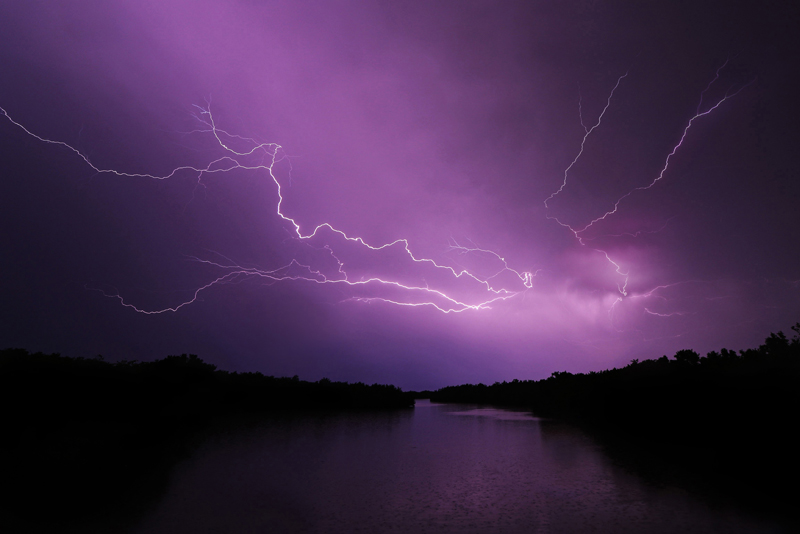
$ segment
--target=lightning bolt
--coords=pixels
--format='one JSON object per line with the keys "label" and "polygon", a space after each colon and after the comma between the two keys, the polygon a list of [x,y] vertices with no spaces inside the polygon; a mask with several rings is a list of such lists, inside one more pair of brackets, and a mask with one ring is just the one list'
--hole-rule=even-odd
{"label": "lightning bolt", "polygon": [[[601,124],[604,116],[611,105],[613,95],[624,79],[628,76],[627,72],[618,78],[607,99],[605,105],[594,124],[590,127],[586,126],[583,119],[582,97],[579,101],[579,112],[580,122],[584,129],[584,134],[577,154],[570,164],[566,167],[560,187],[544,200],[546,218],[569,230],[581,246],[587,246],[587,242],[595,239],[582,235],[596,224],[616,214],[619,210],[621,203],[638,191],[645,191],[652,188],[665,177],[671,161],[686,139],[689,131],[696,121],[712,113],[751,84],[754,80],[736,89],[730,87],[723,96],[705,109],[703,105],[706,94],[720,77],[720,73],[728,64],[727,59],[716,71],[713,78],[702,91],[694,114],[685,124],[680,138],[666,157],[660,171],[648,184],[633,188],[617,199],[611,208],[582,227],[574,226],[551,214],[549,203],[567,187],[569,172],[576,164],[583,154],[588,139]],[[631,272],[622,270],[620,263],[612,258],[604,249],[588,247],[604,256],[607,261],[622,278],[622,282],[617,284],[618,296],[607,311],[613,327],[613,313],[616,306],[629,296],[628,287]],[[625,236],[638,237],[644,233],[653,233],[663,230],[666,224],[654,232],[640,232],[611,235],[606,237],[618,237]],[[645,308],[645,313],[665,317],[684,314],[679,312],[668,314],[655,313]],[[635,296],[652,296],[654,290],[668,286],[659,286],[649,291]]]}
{"label": "lightning bolt", "polygon": [[[119,293],[93,288],[109,298],[117,299],[121,305],[143,314],[160,314],[177,311],[198,301],[202,293],[216,286],[239,283],[248,280],[259,280],[268,284],[292,281],[384,290],[379,296],[352,296],[345,300],[360,302],[378,302],[407,307],[430,307],[445,314],[489,309],[495,304],[518,296],[533,288],[533,279],[542,270],[528,271],[512,268],[504,256],[473,244],[466,247],[452,238],[445,253],[454,256],[479,255],[490,258],[497,266],[491,273],[478,274],[455,261],[456,267],[414,254],[408,239],[402,238],[383,244],[371,244],[361,237],[348,234],[326,221],[305,232],[298,220],[284,212],[284,187],[276,174],[276,165],[286,161],[291,181],[291,161],[281,145],[234,134],[220,127],[211,111],[211,101],[206,101],[205,106],[194,106],[193,117],[200,126],[188,133],[211,136],[222,155],[202,166],[190,165],[179,166],[162,175],[125,172],[95,165],[88,156],[68,143],[40,136],[12,118],[1,106],[0,113],[12,124],[40,142],[65,148],[78,157],[97,174],[107,174],[120,177],[166,180],[185,175],[196,175],[197,187],[203,185],[203,176],[241,170],[265,173],[274,184],[276,193],[273,210],[285,224],[290,237],[330,256],[337,267],[330,272],[295,259],[280,267],[271,269],[241,265],[227,258],[220,262],[192,256],[188,259],[219,269],[223,274],[194,289],[190,298],[175,305],[158,309],[144,309],[128,301]],[[748,84],[735,89],[731,86],[725,94],[710,105],[705,105],[706,94],[719,79],[727,62],[716,70],[715,75],[702,92],[694,114],[685,124],[681,136],[666,157],[659,171],[649,182],[631,189],[616,200],[611,207],[584,226],[573,225],[550,213],[551,202],[568,187],[570,173],[583,155],[590,138],[600,128],[617,90],[629,73],[617,78],[596,121],[588,126],[584,118],[581,95],[578,105],[580,123],[584,131],[577,154],[565,169],[560,186],[544,200],[545,216],[570,232],[580,245],[603,255],[620,279],[617,283],[618,295],[607,312],[613,326],[613,310],[624,298],[652,296],[663,285],[641,294],[629,295],[630,273],[604,249],[586,245],[595,238],[584,236],[588,229],[618,213],[623,202],[637,192],[651,189],[666,176],[673,156],[678,152],[695,122],[713,112],[744,89]],[[347,266],[329,243],[319,248],[312,245],[312,241],[324,232],[376,254],[391,250],[400,250],[411,263],[444,275],[451,281],[465,281],[481,289],[479,296],[466,298],[427,283],[405,283],[396,279],[379,276],[366,276],[356,279],[348,275]],[[497,280],[504,272],[516,278],[518,287],[513,289],[499,285]],[[639,236],[647,232],[640,231],[613,235],[607,237]],[[645,308],[645,312],[652,315],[667,316],[679,314],[660,314]]]}
{"label": "lightning bolt", "polygon": [[[382,302],[399,306],[430,307],[444,313],[454,313],[492,308],[492,304],[512,298],[532,287],[535,273],[512,269],[503,257],[493,251],[477,248],[466,248],[454,243],[449,248],[463,254],[482,253],[489,254],[501,264],[497,272],[487,277],[476,275],[465,268],[457,269],[428,258],[418,257],[412,252],[409,241],[404,238],[380,245],[372,245],[359,236],[351,236],[327,222],[323,223],[304,233],[299,222],[283,212],[284,193],[282,185],[275,173],[275,165],[289,159],[281,145],[274,143],[263,143],[251,138],[233,134],[219,127],[211,111],[211,101],[206,101],[206,107],[196,106],[193,116],[200,124],[200,128],[187,133],[211,134],[224,154],[201,167],[189,165],[180,166],[163,175],[124,172],[97,166],[85,154],[65,142],[42,137],[13,119],[5,109],[0,108],[0,112],[9,122],[40,142],[64,147],[79,157],[96,173],[122,177],[167,180],[186,173],[196,174],[199,187],[204,175],[229,172],[236,169],[266,172],[276,188],[277,199],[274,210],[282,220],[290,225],[292,237],[302,242],[309,242],[325,229],[344,240],[376,253],[391,248],[400,248],[413,263],[429,266],[445,273],[454,280],[471,280],[483,288],[484,297],[471,301],[456,297],[443,290],[424,285],[407,284],[376,276],[355,280],[349,278],[344,264],[328,244],[323,247],[339,266],[333,275],[327,275],[320,270],[294,259],[276,270],[242,266],[234,262],[222,263],[196,257],[189,259],[224,270],[224,274],[195,289],[191,298],[173,306],[150,310],[141,308],[125,300],[118,292],[112,293],[96,288],[90,288],[101,292],[107,297],[117,299],[122,305],[142,314],[159,314],[176,311],[197,301],[203,292],[215,286],[242,282],[247,279],[260,279],[270,283],[285,281],[301,281],[319,284],[336,284],[354,287],[376,286],[398,291],[409,296],[405,300],[382,296],[374,297],[352,297],[348,300],[364,302]],[[494,287],[490,281],[506,271],[512,273],[520,280],[522,287],[518,290]],[[235,148],[233,143],[244,144],[245,148]]]}
{"label": "lightning bolt", "polygon": [[[545,209],[549,208],[549,202],[562,192],[567,185],[568,175],[570,171],[582,156],[588,139],[595,129],[599,127],[606,112],[610,106],[614,93],[621,83],[623,79],[627,77],[627,72],[618,78],[607,99],[606,104],[599,115],[596,123],[590,127],[586,126],[583,119],[582,106],[582,96],[579,100],[579,116],[581,125],[584,128],[585,132],[580,144],[580,149],[578,153],[566,169],[565,169],[561,186],[544,201]],[[549,219],[555,220],[563,226],[569,228],[569,226],[560,222],[557,218],[548,216]]]}

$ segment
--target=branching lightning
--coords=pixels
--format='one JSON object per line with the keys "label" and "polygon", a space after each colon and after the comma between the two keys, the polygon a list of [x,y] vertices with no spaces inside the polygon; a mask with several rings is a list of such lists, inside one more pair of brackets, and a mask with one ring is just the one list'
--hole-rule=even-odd
{"label": "branching lightning", "polygon": [[[177,167],[165,175],[130,173],[98,167],[84,154],[69,144],[39,136],[14,119],[1,107],[0,112],[6,119],[32,137],[44,143],[65,147],[79,157],[97,174],[110,174],[123,177],[163,180],[174,178],[184,173],[195,173],[200,185],[203,175],[229,172],[236,169],[265,172],[276,186],[277,200],[274,208],[277,215],[291,226],[293,237],[304,242],[313,239],[324,228],[343,239],[375,252],[400,246],[412,262],[429,266],[445,272],[454,279],[468,279],[482,286],[483,296],[472,302],[454,296],[443,290],[424,285],[407,284],[376,276],[355,280],[349,278],[344,264],[329,245],[324,246],[338,265],[334,277],[295,259],[276,269],[263,269],[239,265],[234,262],[221,263],[195,257],[190,259],[224,270],[224,274],[197,288],[190,299],[173,306],[152,310],[143,309],[125,300],[120,294],[102,291],[105,296],[117,299],[124,306],[144,314],[158,314],[176,311],[197,301],[202,292],[218,285],[236,283],[248,278],[259,278],[270,282],[289,281],[301,281],[319,284],[339,284],[353,287],[364,286],[379,286],[399,291],[409,297],[406,301],[382,296],[372,297],[352,297],[351,300],[366,302],[382,302],[402,306],[428,306],[445,313],[487,309],[494,303],[512,298],[532,287],[535,273],[512,269],[503,257],[491,250],[461,247],[454,241],[449,248],[462,254],[487,253],[501,263],[499,269],[491,276],[481,277],[464,268],[458,269],[414,254],[407,239],[403,238],[380,245],[372,245],[359,236],[352,236],[326,222],[318,225],[309,232],[303,233],[299,222],[283,212],[284,195],[281,183],[274,171],[277,164],[288,158],[282,147],[274,143],[261,143],[252,138],[232,134],[217,126],[208,101],[205,107],[196,106],[195,118],[202,126],[190,133],[211,134],[225,154],[202,167],[188,165]],[[513,273],[522,283],[519,289],[496,288],[489,282],[503,272]],[[247,149],[237,150],[231,146],[233,140],[248,144]],[[257,163],[247,163],[249,158],[261,160]]]}
{"label": "branching lightning", "polygon": [[[588,138],[601,124],[602,120],[610,106],[614,94],[624,79],[628,76],[627,72],[617,79],[595,124],[590,127],[586,126],[583,118],[582,101],[579,100],[579,111],[580,121],[585,131],[578,153],[565,170],[562,182],[559,188],[544,201],[546,217],[569,230],[582,246],[587,246],[587,242],[597,238],[586,237],[584,233],[595,225],[617,213],[622,202],[637,192],[649,190],[664,178],[672,159],[683,144],[695,121],[710,114],[747,87],[752,81],[735,89],[731,87],[716,102],[704,109],[703,106],[705,95],[718,80],[721,72],[727,65],[727,61],[717,69],[713,78],[701,93],[695,113],[686,123],[678,141],[666,157],[662,166],[656,176],[647,184],[633,188],[621,196],[614,202],[613,207],[583,226],[576,226],[563,221],[558,217],[550,214],[550,202],[567,187],[569,172],[576,164],[583,154]],[[617,284],[619,294],[607,312],[613,324],[613,310],[624,298],[629,297],[628,287],[630,271],[623,271],[619,262],[612,259],[608,252],[599,248],[592,248],[602,254],[618,275],[622,277],[622,282]],[[620,237],[624,236],[637,237],[646,233],[653,233],[663,230],[666,224],[654,232],[641,231],[610,235],[603,237]],[[645,308],[647,314],[663,317],[686,314],[679,312],[665,314],[657,313]],[[654,291],[667,286],[659,286],[649,291],[636,296],[652,296]]]}
{"label": "branching lightning", "polygon": [[[308,244],[324,230],[341,240],[378,254],[389,249],[401,249],[411,263],[443,273],[451,281],[463,280],[479,288],[479,296],[461,297],[440,287],[432,287],[420,276],[422,283],[405,283],[396,279],[380,276],[366,276],[356,279],[348,275],[347,267],[330,242],[314,249],[325,251],[338,267],[331,272],[294,259],[281,267],[270,269],[241,265],[220,255],[224,262],[195,257],[189,259],[220,270],[223,274],[195,289],[190,298],[175,305],[158,309],[145,309],[129,302],[118,293],[102,291],[105,296],[116,299],[124,306],[143,314],[158,314],[174,312],[197,301],[202,293],[212,287],[255,279],[268,283],[299,281],[308,283],[370,288],[378,296],[352,296],[345,300],[364,302],[382,302],[398,306],[431,307],[443,313],[453,313],[491,308],[493,304],[510,299],[533,288],[533,279],[541,270],[524,271],[512,268],[504,256],[473,244],[465,246],[451,238],[447,252],[451,261],[453,256],[480,255],[490,258],[497,267],[480,274],[454,261],[456,267],[414,254],[407,238],[402,238],[380,245],[370,244],[361,237],[348,234],[326,221],[304,232],[298,219],[284,213],[284,192],[282,184],[276,174],[276,165],[290,161],[282,146],[231,133],[218,125],[212,112],[210,101],[204,106],[195,106],[194,117],[200,127],[190,132],[210,136],[223,155],[209,161],[205,166],[186,165],[177,167],[163,175],[130,173],[97,166],[84,153],[67,143],[40,136],[12,118],[1,106],[0,113],[12,124],[40,142],[65,148],[77,156],[96,173],[121,177],[166,180],[186,175],[195,175],[199,187],[204,176],[240,170],[265,173],[274,184],[276,193],[273,210],[285,224],[292,239]],[[578,103],[580,123],[584,131],[577,154],[564,171],[560,186],[544,200],[546,218],[569,230],[580,245],[602,254],[618,276],[616,298],[608,311],[612,324],[614,309],[624,298],[652,297],[661,286],[636,295],[629,295],[630,271],[623,269],[620,260],[614,259],[608,251],[586,244],[598,238],[584,235],[589,229],[618,213],[623,202],[635,193],[651,189],[665,177],[672,159],[684,143],[691,128],[697,120],[712,113],[746,87],[731,88],[710,105],[704,103],[707,93],[718,80],[727,62],[721,66],[701,94],[694,115],[685,123],[681,136],[666,157],[657,174],[643,185],[632,188],[616,200],[611,207],[582,226],[574,225],[551,213],[551,202],[569,186],[570,173],[583,155],[592,134],[599,129],[617,90],[629,73],[618,77],[596,121],[588,126],[584,119],[582,100]],[[599,237],[635,237],[664,230],[669,218],[659,230],[611,234]],[[516,278],[512,288],[501,285],[497,280],[504,272]],[[685,314],[681,312],[660,313],[644,308],[645,313],[663,317]]]}

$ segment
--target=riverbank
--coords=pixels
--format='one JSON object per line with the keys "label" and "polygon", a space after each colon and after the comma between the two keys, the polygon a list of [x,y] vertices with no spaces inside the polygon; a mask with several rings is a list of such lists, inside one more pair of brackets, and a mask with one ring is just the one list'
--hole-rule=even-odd
{"label": "riverbank", "polygon": [[622,368],[579,374],[556,372],[548,379],[446,387],[432,393],[430,397],[433,402],[477,403],[530,409],[536,415],[569,421],[589,431],[601,441],[613,458],[654,479],[681,483],[771,514],[790,514],[795,504],[795,492],[786,490],[786,483],[800,474],[794,436],[800,401],[800,329],[800,323],[793,328],[797,334],[790,340],[783,333],[771,334],[759,348],[735,352],[724,349],[701,356],[690,350],[679,351],[672,359],[663,356],[657,360],[634,361]]}
{"label": "riverbank", "polygon": [[188,455],[194,442],[221,424],[234,424],[276,413],[334,413],[340,411],[394,410],[414,407],[414,398],[391,385],[335,382],[325,379],[315,382],[250,373],[228,373],[193,356],[172,356],[152,362],[129,362],[111,363],[98,359],[67,358],[56,354],[31,354],[21,349],[0,350],[0,402],[4,408],[1,421],[4,439],[0,442],[0,508],[7,516],[60,525],[82,522],[96,515],[120,516],[123,512],[134,514],[160,491],[172,466]]}

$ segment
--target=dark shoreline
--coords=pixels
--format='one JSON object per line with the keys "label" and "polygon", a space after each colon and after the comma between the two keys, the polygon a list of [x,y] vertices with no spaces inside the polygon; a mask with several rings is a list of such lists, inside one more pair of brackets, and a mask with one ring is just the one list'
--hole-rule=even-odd
{"label": "dark shoreline", "polygon": [[413,408],[414,398],[391,385],[335,382],[325,379],[313,383],[296,378],[277,378],[256,373],[231,373],[220,371],[195,356],[174,356],[152,362],[129,362],[111,363],[98,359],[67,358],[56,354],[32,354],[20,349],[0,350],[0,400],[2,407],[0,451],[0,519],[15,532],[51,530],[89,532],[93,523],[98,523],[98,532],[113,530],[112,524],[140,515],[165,489],[172,467],[191,454],[191,450],[209,436],[228,428],[253,424],[266,417],[385,410]]}
{"label": "dark shoreline", "polygon": [[776,518],[799,527],[796,511],[797,491],[790,489],[800,473],[795,434],[800,406],[800,328],[800,323],[792,329],[797,333],[791,341],[783,333],[771,334],[760,347],[736,352],[724,350],[702,357],[690,350],[679,351],[672,360],[664,356],[657,360],[635,361],[623,368],[585,374],[556,373],[544,380],[453,386],[430,392],[429,398],[434,402],[479,404],[526,409],[539,416],[576,425],[594,438],[616,463],[656,484],[673,484],[687,489],[710,502],[731,502],[763,517]]}
{"label": "dark shoreline", "polygon": [[[101,359],[69,358],[14,349],[0,350],[0,398],[4,406],[0,447],[0,520],[13,531],[110,532],[129,524],[156,503],[169,482],[170,471],[208,437],[277,417],[322,416],[348,412],[404,409],[414,406],[414,398],[430,398],[435,402],[463,403],[522,408],[549,419],[544,425],[567,423],[579,427],[596,440],[614,462],[653,483],[685,487],[708,502],[733,503],[766,518],[797,526],[794,492],[784,490],[800,473],[793,440],[800,398],[800,336],[789,340],[781,333],[771,335],[759,348],[736,352],[724,350],[701,357],[692,351],[680,351],[674,359],[634,361],[624,368],[586,374],[554,373],[549,379],[446,387],[434,392],[404,392],[395,386],[279,378],[253,373],[227,373],[191,355],[173,356],[153,362],[106,362]],[[800,323],[793,329],[800,335]]]}

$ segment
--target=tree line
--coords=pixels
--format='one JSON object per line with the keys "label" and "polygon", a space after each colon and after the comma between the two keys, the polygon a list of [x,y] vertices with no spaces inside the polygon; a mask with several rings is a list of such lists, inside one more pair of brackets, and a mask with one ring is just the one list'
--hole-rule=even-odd
{"label": "tree line", "polygon": [[657,359],[633,360],[624,367],[585,373],[554,372],[547,379],[460,385],[442,388],[429,394],[431,401],[487,404],[527,408],[540,417],[571,421],[586,429],[626,460],[640,458],[648,469],[658,468],[664,473],[682,469],[703,483],[712,481],[727,492],[739,493],[768,506],[788,501],[795,493],[785,493],[783,481],[800,475],[795,433],[800,411],[800,322],[791,328],[795,335],[790,339],[782,332],[773,333],[757,348],[735,351],[724,349],[701,356],[693,350],[679,350],[672,359],[664,355]]}
{"label": "tree line", "polygon": [[585,373],[554,372],[546,379],[496,382],[492,385],[470,384],[446,387],[430,393],[430,399],[435,402],[467,402],[531,408],[537,415],[589,421],[604,425],[624,421],[628,424],[637,419],[641,425],[655,424],[648,415],[656,412],[671,419],[693,417],[703,413],[781,411],[785,408],[795,407],[800,388],[796,387],[800,363],[800,322],[791,328],[797,333],[790,341],[783,332],[772,333],[760,347],[737,352],[726,349],[710,352],[704,357],[689,349],[678,351],[671,360],[665,355],[657,359],[633,360],[625,367]]}
{"label": "tree line", "polygon": [[337,382],[325,378],[313,383],[298,378],[266,376],[257,372],[236,373],[220,370],[195,355],[170,356],[151,362],[126,361],[111,363],[99,358],[72,358],[54,354],[32,353],[18,348],[0,351],[0,507],[12,514],[35,514],[44,505],[59,524],[71,517],[83,517],[124,501],[141,502],[141,497],[122,498],[127,494],[163,484],[172,464],[188,454],[193,442],[216,424],[257,420],[266,416],[293,413],[322,414],[345,410],[363,410],[413,408],[414,397],[391,385]]}

